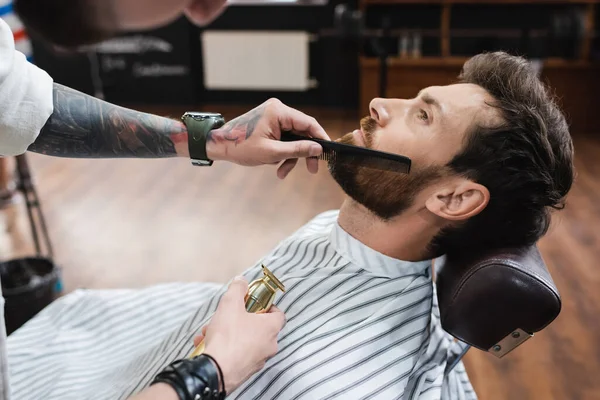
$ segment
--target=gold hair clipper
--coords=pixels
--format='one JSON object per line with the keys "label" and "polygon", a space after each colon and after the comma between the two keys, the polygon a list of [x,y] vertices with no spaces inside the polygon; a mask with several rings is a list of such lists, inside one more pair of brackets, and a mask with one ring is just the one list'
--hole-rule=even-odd
{"label": "gold hair clipper", "polygon": [[[262,264],[263,277],[252,282],[249,285],[248,291],[245,297],[245,307],[247,312],[254,313],[262,313],[268,311],[273,303],[278,289],[285,293],[285,286]],[[203,340],[195,349],[190,356],[191,359],[203,353],[205,348]]]}

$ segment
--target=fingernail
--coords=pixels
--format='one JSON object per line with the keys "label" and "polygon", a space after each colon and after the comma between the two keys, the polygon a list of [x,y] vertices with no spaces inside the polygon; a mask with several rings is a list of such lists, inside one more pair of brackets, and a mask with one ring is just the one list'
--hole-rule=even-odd
{"label": "fingernail", "polygon": [[242,281],[244,280],[243,276],[237,276],[232,280],[237,281]]}
{"label": "fingernail", "polygon": [[317,156],[321,154],[322,150],[321,146],[317,144],[311,144],[310,148],[309,149],[309,156],[313,157]]}

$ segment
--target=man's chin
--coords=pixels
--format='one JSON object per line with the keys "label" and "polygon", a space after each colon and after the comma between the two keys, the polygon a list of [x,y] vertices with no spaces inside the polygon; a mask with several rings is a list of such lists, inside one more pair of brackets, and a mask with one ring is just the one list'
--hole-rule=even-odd
{"label": "man's chin", "polygon": [[377,212],[371,209],[370,204],[365,200],[369,197],[365,191],[369,188],[363,188],[359,183],[357,177],[360,167],[341,164],[329,161],[328,164],[328,168],[331,175],[336,182],[348,197],[348,201],[359,206],[362,209],[367,210],[371,213],[377,215]]}
{"label": "man's chin", "polygon": [[399,177],[396,173],[388,174],[381,171],[368,169],[357,165],[349,165],[328,161],[328,168],[333,178],[341,188],[352,200],[366,209],[372,214],[385,221],[389,220],[399,215],[411,205],[414,196],[429,180],[425,176],[422,183],[418,177],[413,183],[409,177]]}

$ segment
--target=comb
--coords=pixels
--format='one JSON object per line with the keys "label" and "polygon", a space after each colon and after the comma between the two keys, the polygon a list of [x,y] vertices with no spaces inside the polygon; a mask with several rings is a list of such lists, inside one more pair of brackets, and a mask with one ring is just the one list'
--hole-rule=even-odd
{"label": "comb", "polygon": [[410,172],[411,164],[411,159],[404,156],[365,148],[346,144],[293,134],[287,131],[281,131],[281,141],[288,142],[308,140],[318,143],[323,147],[323,152],[318,158],[322,160],[345,164],[357,164],[363,167],[384,171],[397,172],[407,174]]}

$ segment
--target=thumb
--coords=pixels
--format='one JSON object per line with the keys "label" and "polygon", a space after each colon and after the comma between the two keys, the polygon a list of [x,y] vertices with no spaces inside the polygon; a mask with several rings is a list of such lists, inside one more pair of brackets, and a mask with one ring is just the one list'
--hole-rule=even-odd
{"label": "thumb", "polygon": [[272,162],[277,162],[289,159],[315,157],[321,155],[323,150],[321,146],[317,143],[306,140],[308,141],[285,142],[273,141],[272,146]]}
{"label": "thumb", "polygon": [[233,279],[229,287],[224,295],[224,299],[230,302],[236,303],[240,302],[243,306],[244,302],[244,298],[248,290],[248,283],[246,279],[242,276],[238,276]]}

